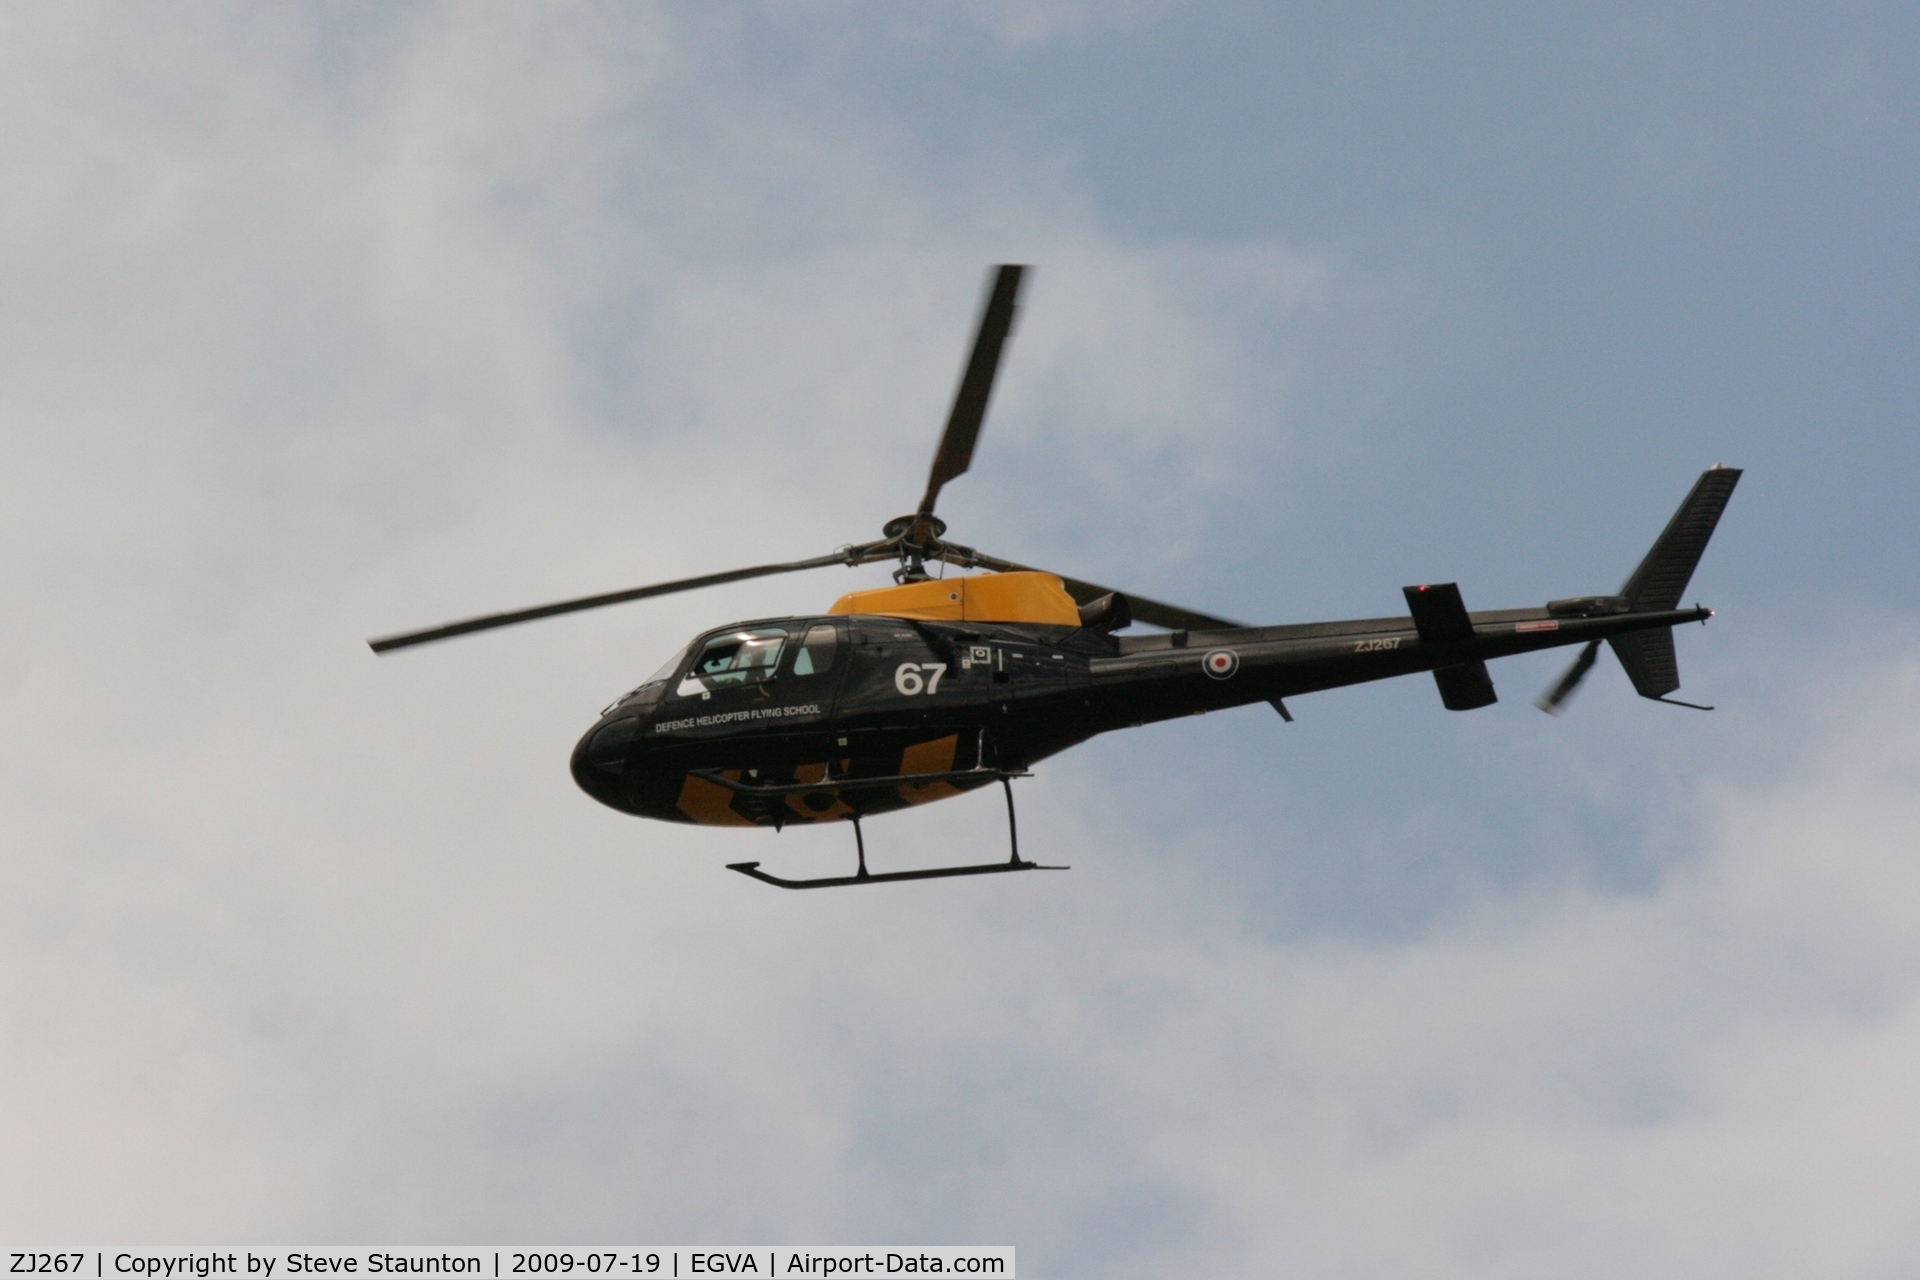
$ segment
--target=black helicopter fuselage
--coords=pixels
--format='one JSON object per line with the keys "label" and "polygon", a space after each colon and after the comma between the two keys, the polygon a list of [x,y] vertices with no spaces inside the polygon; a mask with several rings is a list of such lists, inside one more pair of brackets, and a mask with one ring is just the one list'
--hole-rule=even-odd
{"label": "black helicopter fuselage", "polygon": [[1490,659],[1705,620],[1708,609],[1622,612],[1616,598],[1557,602],[1549,607],[1466,614],[1454,586],[1409,588],[1410,616],[1115,637],[1094,627],[939,621],[855,614],[773,619],[738,624],[703,635],[660,673],[609,708],[572,754],[572,774],[588,794],[622,812],[676,822],[775,827],[869,816],[949,797],[1010,775],[1102,732],[1254,703],[1271,703],[1284,716],[1286,697],[1408,674],[1433,671],[1447,706],[1464,710],[1495,700],[1484,664]]}
{"label": "black helicopter fuselage", "polygon": [[[623,812],[675,822],[770,827],[851,819],[859,862],[854,876],[788,881],[741,862],[731,869],[787,889],[1042,869],[1020,858],[1010,781],[1047,756],[1111,730],[1262,701],[1290,720],[1285,697],[1396,676],[1430,671],[1446,708],[1466,711],[1496,701],[1487,660],[1576,643],[1582,650],[1537,705],[1558,713],[1609,646],[1640,696],[1673,704],[1680,682],[1671,628],[1710,614],[1678,605],[1741,472],[1719,464],[1705,471],[1618,595],[1556,600],[1541,608],[1469,614],[1453,584],[1406,588],[1408,616],[1251,628],[1219,616],[1018,563],[951,540],[936,507],[945,486],[968,472],[1026,275],[1021,264],[1001,264],[992,271],[971,347],[917,507],[884,523],[881,538],[803,559],[764,563],[481,616],[369,640],[376,654],[545,618],[713,586],[834,566],[896,563],[894,586],[845,594],[826,615],[746,622],[703,635],[648,681],[610,707],[574,750],[572,773],[589,795]],[[860,819],[958,794],[996,781],[1007,785],[1010,857],[1005,863],[868,873]],[[1141,637],[1114,634],[1135,621],[1166,630]]]}

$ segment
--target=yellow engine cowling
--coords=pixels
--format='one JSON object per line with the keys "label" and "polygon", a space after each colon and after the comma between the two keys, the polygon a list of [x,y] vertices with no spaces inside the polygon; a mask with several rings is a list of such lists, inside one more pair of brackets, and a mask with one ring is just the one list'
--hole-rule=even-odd
{"label": "yellow engine cowling", "polygon": [[1080,625],[1079,610],[1057,575],[1033,570],[931,580],[852,593],[842,596],[829,611],[835,614],[864,614],[934,620]]}

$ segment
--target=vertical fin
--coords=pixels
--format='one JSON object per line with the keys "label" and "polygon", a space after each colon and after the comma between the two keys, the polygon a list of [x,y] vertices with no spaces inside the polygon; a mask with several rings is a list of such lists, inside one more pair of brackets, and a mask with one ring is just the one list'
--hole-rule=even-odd
{"label": "vertical fin", "polygon": [[1670,627],[1651,631],[1637,632],[1609,638],[1609,643],[1637,692],[1644,697],[1657,699],[1680,688],[1673,632]]}
{"label": "vertical fin", "polygon": [[1718,465],[1704,472],[1620,593],[1636,613],[1675,610],[1743,471]]}
{"label": "vertical fin", "polygon": [[[1660,611],[1676,609],[1743,471],[1718,465],[1704,472],[1621,591],[1633,611]],[[1657,700],[1681,687],[1672,628],[1613,637],[1608,641],[1639,695]]]}

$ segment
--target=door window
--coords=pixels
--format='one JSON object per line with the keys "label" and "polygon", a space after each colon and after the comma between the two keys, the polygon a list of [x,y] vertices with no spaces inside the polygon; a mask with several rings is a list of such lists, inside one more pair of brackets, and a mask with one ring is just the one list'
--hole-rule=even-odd
{"label": "door window", "polygon": [[837,645],[837,628],[832,624],[817,624],[806,633],[794,660],[792,671],[795,676],[806,676],[823,673],[830,669],[834,661]]}
{"label": "door window", "polygon": [[756,628],[715,636],[705,641],[698,656],[678,687],[678,696],[710,695],[713,690],[771,681],[788,634],[780,628]]}

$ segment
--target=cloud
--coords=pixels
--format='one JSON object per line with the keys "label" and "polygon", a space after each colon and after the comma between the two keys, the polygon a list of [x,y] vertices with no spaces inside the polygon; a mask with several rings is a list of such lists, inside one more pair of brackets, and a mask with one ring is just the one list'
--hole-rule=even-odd
{"label": "cloud", "polygon": [[[731,79],[706,42],[724,37],[662,11],[604,19],[443,7],[371,15],[357,32],[295,12],[206,11],[179,25],[105,6],[65,18],[15,11],[4,166],[22,200],[3,260],[16,343],[6,355],[7,584],[18,607],[5,655],[7,887],[33,924],[9,936],[9,1134],[43,1153],[8,1189],[20,1221],[115,1233],[354,1231],[448,1221],[442,1187],[382,1182],[416,1151],[494,1184],[517,1130],[489,1128],[499,1096],[537,1096],[557,1055],[627,1061],[631,1041],[721,990],[764,984],[768,954],[714,964],[738,929],[736,889],[684,851],[722,848],[710,837],[612,821],[571,790],[564,755],[595,709],[718,611],[810,606],[854,582],[778,584],[396,663],[375,663],[358,637],[438,616],[826,547],[863,535],[916,493],[966,340],[987,240],[1075,247],[1059,274],[1125,314],[1088,339],[1059,333],[1037,348],[1053,370],[1093,365],[1169,305],[1175,334],[1208,332],[1200,296],[1045,192],[1007,191],[1020,231],[981,230],[900,178],[883,134],[785,114],[776,93]],[[659,1132],[623,1134],[623,1153],[695,1147],[712,1060],[749,1035],[736,1008],[650,1072]],[[706,1115],[775,1114],[779,1090],[750,1067]],[[1172,378],[1233,378],[1222,357],[1183,336],[1162,359]],[[731,1162],[713,1166],[703,1204],[740,1177]],[[715,897],[690,911],[675,882]]]}
{"label": "cloud", "polygon": [[[827,903],[733,896],[704,867],[672,876],[672,902],[623,896],[627,937],[549,958],[504,1022],[539,1024],[505,1080],[416,1064],[407,1074],[434,1080],[425,1114],[375,1149],[391,1165],[344,1218],[427,1235],[431,1222],[552,1224],[560,1232],[745,1230],[784,1236],[1014,1238],[1045,1266],[1156,1273],[1184,1258],[1226,1275],[1340,1269],[1356,1274],[1790,1274],[1823,1260],[1870,1275],[1910,1254],[1915,1109],[1904,1101],[1919,1028],[1920,961],[1912,943],[1919,667],[1880,670],[1882,697],[1844,702],[1786,779],[1716,779],[1674,803],[1711,813],[1704,842],[1652,894],[1548,885],[1474,905],[1415,938],[1272,940],[1234,919],[1182,870],[1178,844],[1105,856],[1055,818],[1030,836],[1039,848],[1074,850],[1072,875],[1015,890]],[[615,910],[584,915],[579,902],[521,903],[525,918],[572,919],[587,938],[619,936]],[[392,1071],[390,1043],[361,1046],[368,1067]],[[991,835],[979,809],[957,815],[973,840]],[[488,982],[486,965],[463,964],[462,987]]]}

